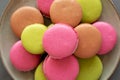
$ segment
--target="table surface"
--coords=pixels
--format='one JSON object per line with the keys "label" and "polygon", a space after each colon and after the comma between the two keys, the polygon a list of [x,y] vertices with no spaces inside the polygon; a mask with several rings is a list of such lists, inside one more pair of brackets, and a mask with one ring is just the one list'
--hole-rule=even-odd
{"label": "table surface", "polygon": [[[3,65],[2,61],[0,59],[0,80],[13,80],[7,72]],[[118,65],[118,66],[113,74],[109,80],[120,80],[120,61]],[[2,13],[5,8],[5,7],[9,0],[0,0],[0,19],[2,14]],[[112,0],[119,14],[120,16],[120,0]]]}

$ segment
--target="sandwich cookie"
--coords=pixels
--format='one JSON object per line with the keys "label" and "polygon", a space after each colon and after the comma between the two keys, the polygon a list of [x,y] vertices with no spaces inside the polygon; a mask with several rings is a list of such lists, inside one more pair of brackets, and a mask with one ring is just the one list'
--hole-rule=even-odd
{"label": "sandwich cookie", "polygon": [[25,7],[22,7],[16,10],[12,15],[10,19],[10,21],[11,27],[16,36],[18,36],[20,39],[21,35],[21,34],[25,27],[26,27],[31,24],[38,23],[39,23],[43,24],[44,22],[43,17],[39,10],[33,7],[27,6],[23,6]]}
{"label": "sandwich cookie", "polygon": [[78,42],[78,38],[76,33],[72,27],[68,25],[64,24],[60,24],[60,23],[58,24],[54,24],[52,27],[48,28],[48,29],[45,33],[43,37],[43,46],[45,50],[52,58],[61,59],[68,56],[72,55],[76,49]]}
{"label": "sandwich cookie", "polygon": [[57,0],[53,1],[53,2],[50,8],[50,16],[53,23],[62,23],[70,25],[73,27],[75,27],[80,23],[82,16],[82,11],[81,7],[77,1],[75,0]]}
{"label": "sandwich cookie", "polygon": [[92,57],[96,55],[100,49],[101,48],[102,40],[101,34],[98,29],[93,26],[94,25],[89,24],[85,23],[87,24],[81,24],[75,28],[76,33],[77,32],[79,40],[77,49],[74,54],[78,57],[81,58],[88,58]]}
{"label": "sandwich cookie", "polygon": [[40,55],[33,55],[30,53],[26,51],[21,42],[22,41],[19,41],[15,43],[12,47],[10,51],[10,60],[13,65],[17,70],[22,71],[29,71],[34,69],[35,68],[36,68],[40,61]]}
{"label": "sandwich cookie", "polygon": [[44,52],[42,41],[43,37],[44,34],[47,29],[47,27],[41,24],[31,24],[33,25],[28,25],[23,31],[21,36],[21,40],[23,45],[26,50],[32,54],[43,54]]}
{"label": "sandwich cookie", "polygon": [[47,79],[48,80],[76,80],[77,76],[79,72],[79,64],[76,58],[72,55],[72,56],[67,57],[63,59],[54,59],[51,57],[50,56],[46,57],[46,58],[43,64],[43,70],[45,75]]}
{"label": "sandwich cookie", "polygon": [[114,28],[111,24],[104,22],[97,22],[92,25],[94,26],[101,32],[102,36],[102,45],[98,53],[100,55],[107,54],[108,53],[114,48],[117,41],[117,34]]}

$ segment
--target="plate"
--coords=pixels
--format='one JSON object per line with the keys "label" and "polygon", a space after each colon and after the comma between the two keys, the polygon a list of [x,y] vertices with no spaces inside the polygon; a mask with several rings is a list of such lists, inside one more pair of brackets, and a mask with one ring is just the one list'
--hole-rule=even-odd
{"label": "plate", "polygon": [[[7,70],[14,80],[33,80],[34,78],[34,76],[33,71],[29,72],[20,72],[15,69],[12,65],[10,61],[9,56],[10,49],[12,46],[18,39],[13,33],[10,27],[10,17],[13,12],[18,8],[22,6],[28,5],[30,6],[34,6],[34,7],[36,6],[36,2],[35,1],[37,0],[10,0],[8,5],[3,14],[2,18],[0,22],[0,40],[1,38],[0,42],[1,56],[3,63]],[[118,39],[116,47],[110,52],[110,54],[102,56],[101,58],[103,65],[104,68],[100,80],[108,80],[110,76],[111,76],[115,69],[119,61],[120,53],[120,41],[119,43],[120,39],[120,20],[118,15],[115,9],[110,0],[102,0],[103,8],[103,10],[101,18],[100,17],[99,21],[105,21],[113,25],[116,30],[118,35]]]}

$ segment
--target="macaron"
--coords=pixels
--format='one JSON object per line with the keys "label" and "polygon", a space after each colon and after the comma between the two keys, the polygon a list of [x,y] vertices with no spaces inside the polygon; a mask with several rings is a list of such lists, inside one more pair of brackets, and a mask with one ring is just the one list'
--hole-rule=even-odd
{"label": "macaron", "polygon": [[50,17],[50,9],[51,5],[54,0],[37,0],[37,6],[39,10],[40,10],[42,14],[48,17]]}
{"label": "macaron", "polygon": [[55,59],[49,56],[45,58],[47,59],[44,60],[43,66],[43,70],[45,75],[47,79],[48,80],[76,80],[77,76],[79,72],[79,64],[76,58],[72,55],[63,59]]}
{"label": "macaron", "polygon": [[43,54],[44,52],[43,46],[42,43],[43,36],[45,32],[47,29],[47,27],[41,24],[30,24],[32,25],[28,25],[23,31],[21,36],[21,40],[23,45],[26,50],[32,54]]}
{"label": "macaron", "polygon": [[21,7],[16,10],[12,15],[10,19],[10,24],[12,29],[16,36],[18,36],[20,38],[22,32],[24,28],[28,25],[36,23],[40,23],[43,24],[44,22],[43,17],[39,10],[33,7],[27,6],[23,6],[25,7]]}
{"label": "macaron", "polygon": [[86,0],[88,1],[84,0],[77,0],[79,4],[80,6],[81,4],[83,14],[82,21],[80,22],[87,23],[92,23],[99,19],[100,15],[101,17],[102,11],[102,5],[101,0]]}
{"label": "macaron", "polygon": [[46,78],[43,71],[43,62],[41,62],[35,71],[34,77],[35,75],[34,79],[35,77],[35,80],[46,80]]}
{"label": "macaron", "polygon": [[77,49],[76,50],[74,54],[78,57],[81,58],[89,58],[95,56],[97,54],[101,47],[102,42],[102,38],[101,34],[98,29],[93,26],[93,25],[86,23],[82,24],[78,25],[80,26],[75,27],[75,31],[77,32],[79,40]]}
{"label": "macaron", "polygon": [[115,29],[113,28],[115,27],[110,24],[106,22],[102,22],[98,21],[100,22],[96,22],[92,25],[94,26],[101,32],[102,36],[102,45],[98,53],[100,55],[108,54],[115,46],[115,45],[117,41],[117,34]]}
{"label": "macaron", "polygon": [[98,56],[94,56],[94,57],[86,59],[79,59],[81,58],[78,59],[80,67],[80,70],[76,80],[99,80],[99,79],[101,75],[103,70],[103,66],[101,61],[99,57]]}
{"label": "macaron", "polygon": [[13,65],[17,70],[22,71],[29,71],[34,69],[35,68],[36,68],[40,61],[40,55],[33,55],[26,51],[21,42],[22,41],[17,41],[12,47],[10,51],[10,60]]}
{"label": "macaron", "polygon": [[77,46],[78,42],[78,38],[76,33],[72,27],[68,25],[59,23],[58,24],[54,24],[52,27],[48,28],[48,29],[45,33],[43,37],[43,45],[44,49],[52,58],[61,59],[65,57],[69,56],[73,54]]}
{"label": "macaron", "polygon": [[53,23],[63,23],[73,26],[71,27],[75,27],[80,23],[82,16],[82,11],[81,7],[77,1],[75,0],[57,0],[53,1],[53,2],[50,8],[50,16]]}

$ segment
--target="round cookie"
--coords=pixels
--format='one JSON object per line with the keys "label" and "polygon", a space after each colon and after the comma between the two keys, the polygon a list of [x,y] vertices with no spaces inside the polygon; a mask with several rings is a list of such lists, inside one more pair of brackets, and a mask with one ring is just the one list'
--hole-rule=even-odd
{"label": "round cookie", "polygon": [[54,0],[37,0],[37,5],[39,9],[45,16],[50,17],[50,7],[52,3]]}
{"label": "round cookie", "polygon": [[77,2],[76,0],[57,0],[53,1],[53,2],[50,9],[50,16],[53,23],[63,23],[73,26],[71,27],[75,27],[80,23],[82,16],[82,11],[80,6]]}
{"label": "round cookie", "polygon": [[27,6],[23,6],[25,7],[22,7],[16,10],[12,15],[10,21],[11,27],[13,31],[15,34],[16,35],[20,38],[22,32],[24,28],[28,25],[36,23],[42,23],[43,25],[44,22],[42,14],[39,12],[39,10],[33,7]]}
{"label": "round cookie", "polygon": [[84,0],[77,0],[80,5],[81,5],[83,14],[82,21],[82,22],[87,23],[91,23],[95,21],[101,16],[102,10],[102,5],[101,0],[86,0],[88,1]]}
{"label": "round cookie", "polygon": [[82,24],[76,27],[75,30],[78,34],[78,36],[79,40],[77,49],[74,54],[78,57],[83,58],[89,58],[95,56],[99,50],[101,46],[102,42],[102,38],[100,33],[95,27],[90,24],[85,23],[87,24]]}
{"label": "round cookie", "polygon": [[54,59],[49,56],[47,57],[46,58],[43,64],[43,70],[46,76],[47,80],[76,80],[77,76],[79,72],[79,64],[76,58],[72,55],[72,56],[67,57],[63,59]]}
{"label": "round cookie", "polygon": [[46,78],[43,71],[43,62],[41,62],[35,71],[34,77],[35,75],[34,79],[35,77],[35,80],[46,80]]}
{"label": "round cookie", "polygon": [[56,24],[49,28],[45,33],[43,39],[43,46],[45,50],[52,58],[61,59],[68,56],[72,55],[76,48],[78,43],[77,35],[73,28],[72,27],[68,25],[62,24],[58,23],[60,24]]}
{"label": "round cookie", "polygon": [[43,54],[44,50],[43,48],[42,41],[44,33],[47,29],[47,27],[41,24],[31,24],[33,25],[28,25],[23,31],[21,36],[21,40],[24,47],[27,51],[33,54]]}
{"label": "round cookie", "polygon": [[78,76],[76,80],[98,80],[100,77],[102,73],[103,67],[102,63],[99,57],[98,56],[94,56],[94,57],[87,59],[79,59],[81,58],[78,59],[80,67],[80,70]]}
{"label": "round cookie", "polygon": [[101,32],[102,36],[102,44],[101,48],[98,53],[99,54],[101,55],[106,54],[111,51],[114,47],[117,41],[117,34],[113,26],[108,23],[104,22],[97,22],[92,25],[94,26]]}
{"label": "round cookie", "polygon": [[21,42],[22,41],[19,41],[15,43],[12,47],[10,51],[10,60],[13,65],[17,70],[22,71],[28,71],[33,70],[36,66],[37,68],[37,66],[39,63],[40,59],[40,55],[33,55],[26,51],[23,46]]}

